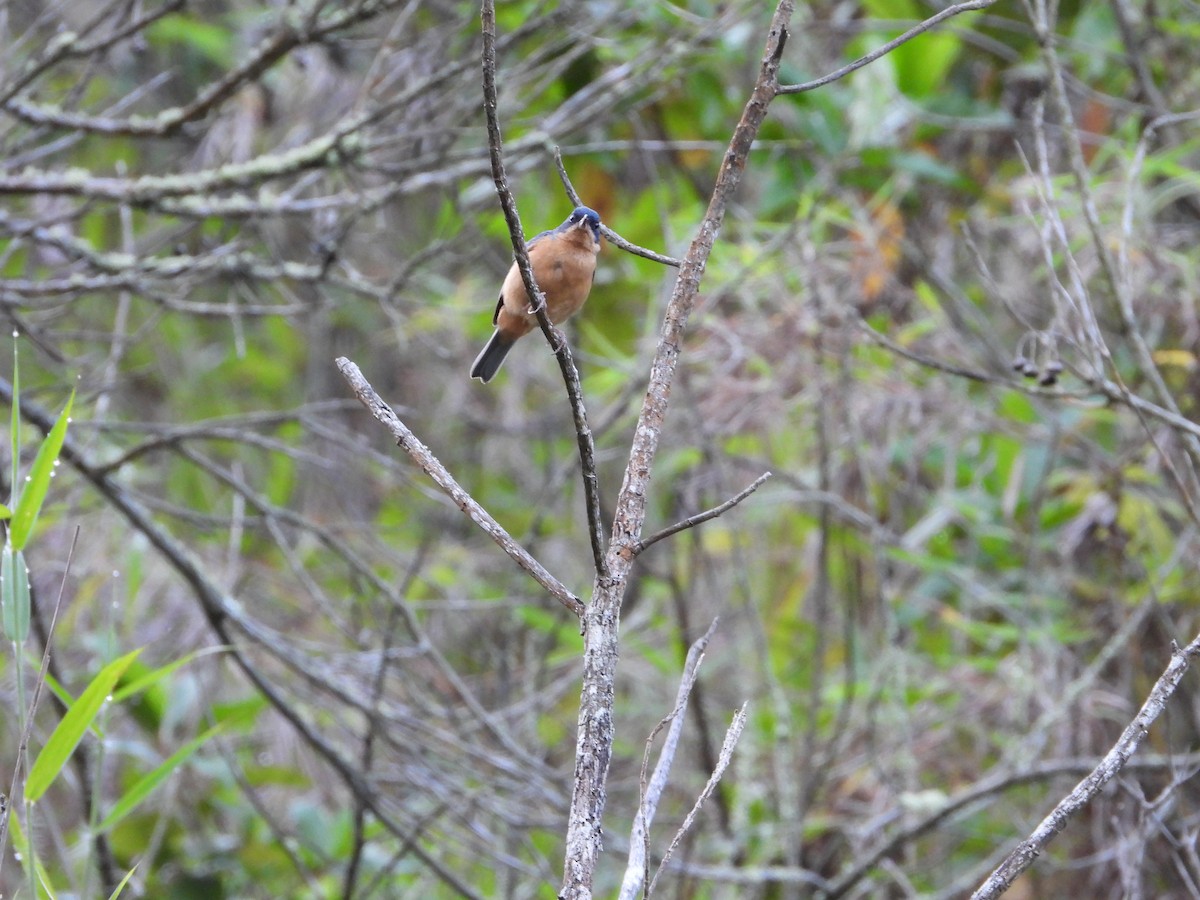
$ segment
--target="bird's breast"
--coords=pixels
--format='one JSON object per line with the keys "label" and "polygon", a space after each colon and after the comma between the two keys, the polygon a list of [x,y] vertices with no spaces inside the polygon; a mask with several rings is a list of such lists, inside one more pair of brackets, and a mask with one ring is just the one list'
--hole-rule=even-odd
{"label": "bird's breast", "polygon": [[596,265],[596,255],[589,251],[573,251],[556,256],[543,279],[541,272],[535,269],[535,274],[547,300],[547,312],[552,323],[559,324],[580,310],[586,300],[591,288]]}

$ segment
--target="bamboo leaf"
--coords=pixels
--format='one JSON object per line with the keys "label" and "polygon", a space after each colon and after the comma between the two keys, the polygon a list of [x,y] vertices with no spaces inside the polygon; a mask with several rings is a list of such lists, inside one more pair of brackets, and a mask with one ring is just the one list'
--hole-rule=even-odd
{"label": "bamboo leaf", "polygon": [[159,668],[137,675],[125,683],[114,694],[114,701],[121,702],[147,690],[161,682],[174,672],[198,658],[216,653],[226,652],[227,648],[223,647],[211,647],[191,652]]}
{"label": "bamboo leaf", "polygon": [[97,827],[98,832],[103,833],[109,831],[142,802],[182,764],[215,735],[224,729],[226,723],[218,723],[180,748],[161,764],[134,784],[121,798]]}
{"label": "bamboo leaf", "polygon": [[46,496],[50,482],[66,433],[74,398],[73,390],[65,407],[50,432],[42,443],[15,507],[10,528],[10,541],[15,549],[22,550],[26,545]]}
{"label": "bamboo leaf", "polygon": [[109,896],[109,900],[116,900],[124,890],[130,880],[137,870],[139,864],[135,864],[118,884]]}
{"label": "bamboo leaf", "polygon": [[142,650],[138,649],[115,660],[104,667],[72,705],[49,738],[30,770],[25,789],[25,799],[31,803],[36,802],[46,791],[62,769],[87,731],[100,713],[121,676]]}
{"label": "bamboo leaf", "polygon": [[0,553],[0,624],[6,637],[15,643],[23,643],[28,637],[30,625],[31,598],[26,564],[22,553],[13,549],[11,545],[6,545]]}

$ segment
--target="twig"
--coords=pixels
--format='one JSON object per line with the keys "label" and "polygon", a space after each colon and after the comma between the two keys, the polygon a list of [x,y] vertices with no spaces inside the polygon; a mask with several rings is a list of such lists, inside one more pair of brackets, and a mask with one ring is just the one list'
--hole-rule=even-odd
{"label": "twig", "polygon": [[164,203],[173,198],[181,203],[210,202],[209,196],[223,191],[236,190],[323,167],[335,161],[340,163],[364,157],[366,149],[363,133],[389,111],[448,83],[465,69],[465,62],[455,61],[409,84],[385,105],[379,108],[346,116],[329,130],[298,146],[278,153],[265,154],[244,163],[231,163],[186,174],[146,175],[129,178],[79,175],[71,171],[24,169],[19,172],[0,174],[0,195],[50,194],[121,203],[140,208],[165,208]]}
{"label": "twig", "polygon": [[717,506],[677,522],[655,533],[649,537],[637,543],[633,549],[633,555],[636,556],[655,543],[663,539],[717,517],[741,502],[753,493],[767,480],[772,477],[772,473],[768,471],[759,476],[753,483],[734,496]]}
{"label": "twig", "polygon": [[969,0],[949,7],[922,22],[868,54],[820,78],[805,83],[779,86],[777,94],[795,94],[810,91],[836,81],[873,62],[910,40],[929,30],[936,25],[947,19],[965,12],[987,8],[994,4],[997,0]]}
{"label": "twig", "polygon": [[[1080,139],[1067,93],[1061,63],[1055,48],[1055,37],[1051,22],[1053,6],[1038,0],[1031,11],[1032,23],[1042,49],[1042,57],[1050,76],[1050,95],[1062,127],[1063,141],[1086,225],[1103,277],[1114,297],[1121,324],[1121,335],[1129,344],[1138,367],[1153,389],[1158,403],[1171,412],[1180,415],[1180,410],[1155,361],[1149,346],[1136,320],[1133,298],[1120,276],[1119,267],[1101,224]],[[1200,513],[1193,496],[1200,486],[1200,441],[1188,435],[1183,435],[1182,445],[1187,452],[1187,481],[1154,435],[1144,417],[1138,412],[1139,421],[1179,489],[1179,494],[1193,522],[1200,524]],[[1129,392],[1106,345],[1100,341],[1100,349],[1113,373],[1116,384],[1125,394]]]}
{"label": "twig", "polygon": [[1183,649],[1173,644],[1171,661],[1152,689],[1145,703],[1104,758],[1054,809],[1037,827],[1030,836],[1013,850],[972,896],[972,900],[992,900],[1004,893],[1016,878],[1029,867],[1054,836],[1062,831],[1071,817],[1089,803],[1110,780],[1118,774],[1135,751],[1153,723],[1163,711],[1189,667],[1192,658],[1200,655],[1200,635]]}
{"label": "twig", "polygon": [[1157,419],[1177,431],[1200,439],[1200,424],[1151,402],[1111,381],[1100,377],[1083,379],[1093,393],[1047,389],[1025,381],[992,375],[984,371],[961,367],[911,351],[875,329],[860,317],[856,324],[868,338],[897,355],[918,365],[966,379],[1022,392],[1028,395],[1054,400],[1083,400],[1094,399],[1096,395],[1111,403],[1119,403],[1138,413],[1143,413]]}
{"label": "twig", "polygon": [[732,759],[732,754],[746,723],[748,703],[744,703],[734,716],[727,731],[716,767],[679,829],[664,855],[658,869],[648,887],[645,896],[651,896],[658,881],[674,852],[696,819],[705,800],[712,794]]}
{"label": "twig", "polygon": [[84,37],[105,17],[112,13],[108,10],[101,10],[96,18],[82,29],[61,31],[52,39],[48,41],[40,54],[23,67],[15,79],[0,86],[0,104],[7,105],[9,100],[60,61],[71,58],[86,58],[144,30],[156,21],[184,7],[186,0],[170,0],[161,6],[133,19],[95,41],[85,41]]}
{"label": "twig", "polygon": [[[852,866],[822,888],[821,900],[838,900],[874,869],[881,860],[894,855],[909,844],[974,806],[1012,789],[1071,775],[1079,777],[1093,771],[1093,761],[1080,759],[1061,759],[1035,764],[1030,769],[990,775],[947,798],[943,804],[897,831],[875,849],[856,858]],[[1179,756],[1169,755],[1129,761],[1126,770],[1158,773],[1164,770],[1193,769],[1200,765],[1200,754],[1193,753]],[[876,818],[892,817],[890,812]]]}
{"label": "twig", "polygon": [[[323,21],[312,21],[301,29],[289,24],[282,25],[254,49],[247,58],[216,81],[206,86],[188,104],[163,110],[151,117],[137,115],[122,119],[74,112],[57,106],[35,102],[14,96],[4,102],[4,109],[14,117],[30,125],[112,136],[135,136],[166,137],[174,134],[185,125],[206,115],[245,85],[254,81],[295,48],[326,40],[335,32],[343,30],[401,4],[402,0],[373,0],[342,10],[335,10]],[[184,6],[183,0],[176,0],[154,14],[155,19]],[[153,20],[147,16],[138,22],[138,30],[144,29]],[[313,13],[318,13],[327,4],[315,3]]]}
{"label": "twig", "polygon": [[[639,781],[641,799],[631,832],[629,857],[618,900],[633,900],[641,886],[649,881],[648,861],[650,857],[648,835],[662,792],[665,788],[685,719],[686,710],[708,642],[716,629],[719,619],[714,619],[705,633],[689,647],[674,709],[658,723],[647,739]],[[647,780],[649,758],[654,739],[669,722],[670,726],[652,776]]]}
{"label": "twig", "polygon": [[582,617],[584,613],[584,604],[511,537],[506,530],[463,489],[435,456],[407,427],[365,379],[357,365],[342,356],[336,360],[336,365],[360,401],[376,419],[390,431],[397,442],[467,516],[489,535],[504,551],[564,606],[577,616]]}
{"label": "twig", "polygon": [[608,566],[605,556],[603,526],[596,469],[594,441],[587,420],[578,373],[567,341],[557,336],[545,310],[545,297],[537,286],[529,259],[517,207],[507,181],[502,154],[502,138],[497,115],[496,62],[496,30],[494,0],[484,0],[481,12],[483,39],[482,57],[484,104],[487,122],[489,150],[493,177],[498,197],[506,219],[518,268],[527,294],[531,301],[540,327],[557,359],[563,376],[574,420],[580,457],[590,540],[595,568],[599,579],[608,580]]}
{"label": "twig", "polygon": [[[682,261],[676,258],[660,254],[634,244],[623,238],[604,223],[601,223],[601,230],[606,239],[615,246],[632,254],[666,265],[678,268],[682,265]],[[560,179],[569,198],[575,206],[581,206],[582,202],[574,188],[565,169],[560,148],[556,145],[553,151],[553,155]]]}

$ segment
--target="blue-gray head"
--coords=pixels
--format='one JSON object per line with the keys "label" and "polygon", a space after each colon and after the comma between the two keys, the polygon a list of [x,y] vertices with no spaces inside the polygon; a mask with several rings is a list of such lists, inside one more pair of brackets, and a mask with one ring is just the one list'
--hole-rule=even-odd
{"label": "blue-gray head", "polygon": [[597,243],[600,239],[600,215],[594,210],[584,206],[576,207],[560,228],[562,231],[574,227],[589,227]]}

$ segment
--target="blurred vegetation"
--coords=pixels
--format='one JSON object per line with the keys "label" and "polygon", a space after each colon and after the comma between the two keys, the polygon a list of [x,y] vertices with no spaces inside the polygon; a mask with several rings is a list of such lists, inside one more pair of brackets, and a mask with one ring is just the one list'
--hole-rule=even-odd
{"label": "blurred vegetation", "polygon": [[[0,131],[0,311],[19,335],[22,412],[39,427],[76,395],[64,457],[28,546],[35,638],[43,642],[62,587],[50,672],[59,698],[44,698],[32,726],[30,756],[49,740],[71,699],[123,662],[113,701],[31,813],[12,803],[58,896],[107,896],[135,865],[123,896],[182,898],[325,896],[555,897],[572,768],[581,643],[577,624],[453,507],[352,399],[331,363],[346,354],[467,489],[561,580],[585,598],[593,577],[571,417],[551,355],[535,334],[488,387],[467,380],[511,254],[491,182],[481,102],[477,6],[446,0],[256,5],[240,1],[88,3],[5,5]],[[868,67],[816,91],[776,98],[705,276],[654,475],[650,531],[720,503],[768,469],[776,476],[734,511],[647,550],[626,599],[614,755],[598,896],[613,896],[621,876],[646,736],[672,707],[686,647],[719,615],[650,848],[661,854],[711,771],[732,711],[748,699],[752,716],[729,772],[676,856],[662,889],[678,897],[963,896],[1112,745],[1179,644],[1200,630],[1197,571],[1199,130],[1186,113],[1200,107],[1199,28],[1190,2],[1062,4],[1052,25],[1071,118],[1052,101],[1046,56],[1024,7],[1003,4],[954,18]],[[685,252],[757,70],[770,7],[741,3],[500,3],[500,106],[508,163],[527,234],[558,223],[570,211],[551,158],[556,145],[582,198],[627,240],[675,256]],[[1196,897],[1198,693],[1190,676],[1132,768],[1060,836],[1011,896]],[[606,246],[586,311],[569,326],[597,444],[603,502],[615,499],[674,271]],[[785,54],[782,80],[796,84],[838,68],[938,10],[914,0],[802,3]],[[0,656],[3,720],[17,723],[19,659],[36,676],[40,646]],[[32,895],[11,838],[0,868],[0,893]],[[0,772],[11,773],[21,733],[0,728]],[[1071,142],[1080,145],[1088,203],[1072,173]],[[23,472],[42,443],[25,427]]]}

